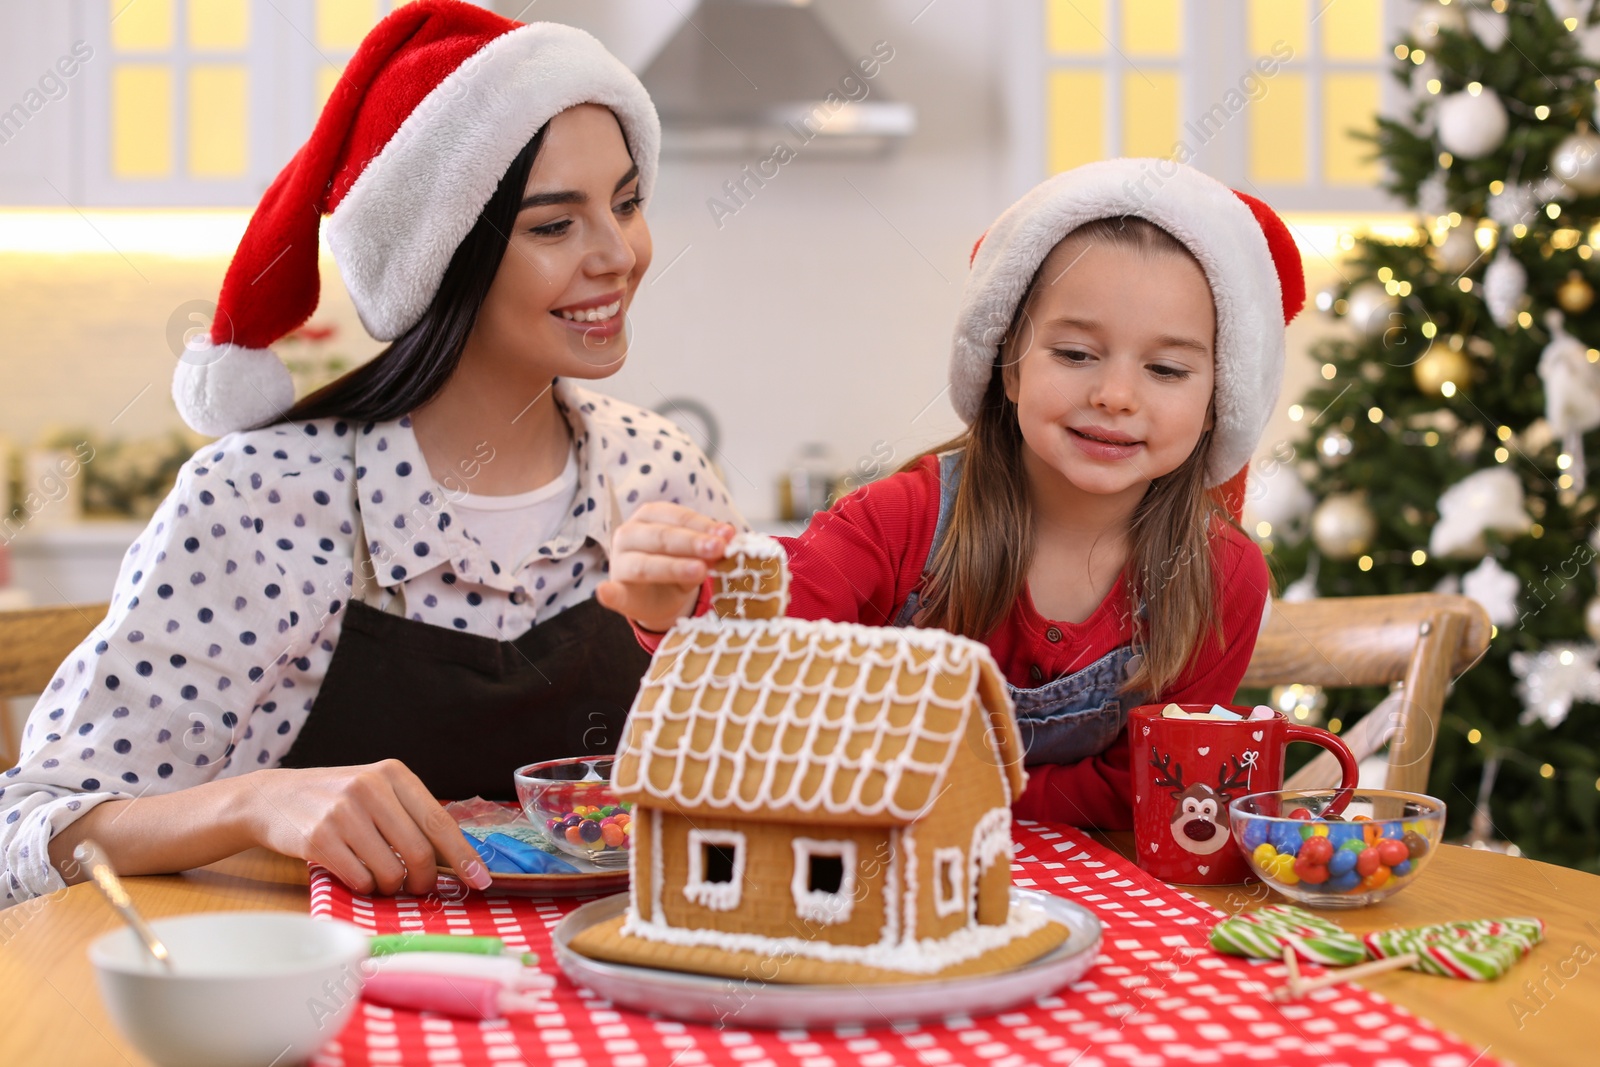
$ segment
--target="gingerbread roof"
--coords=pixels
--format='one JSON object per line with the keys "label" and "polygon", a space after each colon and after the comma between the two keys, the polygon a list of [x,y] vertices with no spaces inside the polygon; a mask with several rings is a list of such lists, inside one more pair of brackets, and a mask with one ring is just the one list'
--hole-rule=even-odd
{"label": "gingerbread roof", "polygon": [[[664,638],[632,709],[613,773],[614,790],[625,800],[669,802],[683,812],[802,821],[818,815],[861,824],[906,824],[927,815],[958,759],[993,768],[997,755],[1013,799],[1023,790],[1022,745],[997,669],[985,645],[936,630],[884,628],[794,619],[726,619],[708,616],[682,621]],[[967,745],[969,715],[987,715],[989,746]]]}

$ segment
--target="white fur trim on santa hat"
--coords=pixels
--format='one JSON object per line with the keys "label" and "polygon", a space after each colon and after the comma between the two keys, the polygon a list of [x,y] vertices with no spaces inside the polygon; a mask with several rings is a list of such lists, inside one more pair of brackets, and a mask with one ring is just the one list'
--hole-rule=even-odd
{"label": "white fur trim on santa hat", "polygon": [[1251,209],[1223,184],[1189,167],[1154,159],[1114,159],[1084,165],[1042,182],[1006,211],[986,233],[973,261],[958,315],[949,375],[952,401],[958,414],[969,423],[975,418],[993,371],[997,348],[1039,267],[1051,250],[1073,229],[1099,219],[1127,215],[1142,217],[1169,232],[1195,255],[1209,280],[1217,317],[1215,353],[1215,423],[1206,478],[1208,486],[1223,483],[1249,461],[1279,395],[1284,363],[1284,332],[1281,287],[1267,240]]}
{"label": "white fur trim on santa hat", "polygon": [[250,349],[230,344],[215,347],[204,341],[190,342],[178,364],[173,379],[173,398],[184,422],[199,433],[218,437],[280,418],[295,402],[295,390],[289,371],[272,350]]}
{"label": "white fur trim on santa hat", "polygon": [[649,196],[656,176],[661,127],[653,104],[637,77],[587,32],[554,23],[533,23],[497,37],[440,82],[409,115],[380,153],[370,161],[326,222],[327,239],[366,330],[378,340],[393,340],[417,322],[432,300],[455,251],[470,230],[513,159],[540,128],[561,111],[583,103],[603,104],[617,115],[640,174],[640,194]]}

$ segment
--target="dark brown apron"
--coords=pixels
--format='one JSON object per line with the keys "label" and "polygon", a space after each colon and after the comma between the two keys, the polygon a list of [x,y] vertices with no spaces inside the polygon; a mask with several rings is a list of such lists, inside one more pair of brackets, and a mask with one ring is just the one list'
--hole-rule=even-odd
{"label": "dark brown apron", "polygon": [[[329,767],[359,765],[389,758],[401,760],[439,799],[515,799],[513,770],[527,763],[575,756],[614,754],[621,740],[624,721],[650,660],[625,620],[591,598],[561,612],[510,642],[441,628],[362,602],[360,589],[347,605],[337,648],[309,716],[280,765],[288,767]],[[358,530],[357,545],[364,546],[365,532]]]}

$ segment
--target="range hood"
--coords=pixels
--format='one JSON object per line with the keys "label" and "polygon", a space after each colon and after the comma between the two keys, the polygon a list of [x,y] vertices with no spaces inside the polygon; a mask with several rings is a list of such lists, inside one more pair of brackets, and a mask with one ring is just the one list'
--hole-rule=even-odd
{"label": "range hood", "polygon": [[848,54],[802,0],[701,0],[640,76],[661,114],[663,155],[720,156],[771,153],[780,142],[795,154],[883,154],[915,129],[914,108],[888,100],[882,85],[882,69],[893,57],[892,45],[881,43],[859,57]]}

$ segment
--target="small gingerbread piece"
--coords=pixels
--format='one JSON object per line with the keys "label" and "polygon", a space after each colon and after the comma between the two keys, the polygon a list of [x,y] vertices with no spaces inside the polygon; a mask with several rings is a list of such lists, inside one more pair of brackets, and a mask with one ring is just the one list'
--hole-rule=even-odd
{"label": "small gingerbread piece", "polygon": [[771,619],[784,617],[788,604],[788,572],[785,551],[773,537],[752,533],[742,533],[735,536],[727,546],[724,559],[711,565],[713,611],[721,618]]}

